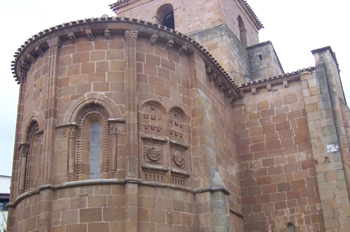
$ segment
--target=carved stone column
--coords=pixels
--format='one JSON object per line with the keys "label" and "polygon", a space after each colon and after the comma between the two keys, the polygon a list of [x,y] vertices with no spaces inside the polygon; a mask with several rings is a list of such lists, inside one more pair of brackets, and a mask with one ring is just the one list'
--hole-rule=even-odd
{"label": "carved stone column", "polygon": [[126,46],[125,48],[126,54],[126,68],[125,72],[126,76],[125,80],[126,86],[126,123],[125,127],[126,137],[126,178],[128,182],[125,187],[125,193],[126,197],[125,202],[125,231],[130,232],[138,232],[138,200],[138,184],[133,182],[138,176],[138,146],[137,113],[137,76],[136,63],[137,41],[138,31],[128,30],[125,33]]}
{"label": "carved stone column", "polygon": [[111,165],[110,167],[111,173],[110,177],[112,178],[116,178],[117,164],[117,129],[118,127],[116,122],[108,122],[110,123],[111,141],[111,162],[110,160]]}
{"label": "carved stone column", "polygon": [[75,164],[75,143],[76,133],[76,129],[75,127],[72,127],[68,128],[68,181],[74,181],[75,179],[75,168],[74,170]]}
{"label": "carved stone column", "polygon": [[29,149],[29,145],[25,143],[24,143],[19,146],[20,157],[20,169],[19,186],[19,194],[21,194],[24,192],[25,188],[25,180],[26,174],[27,158]]}
{"label": "carved stone column", "polygon": [[121,119],[109,119],[109,125],[111,134],[110,157],[110,178],[117,178],[117,170],[118,146],[119,141],[121,136],[124,134],[125,128],[124,126],[125,120]]}

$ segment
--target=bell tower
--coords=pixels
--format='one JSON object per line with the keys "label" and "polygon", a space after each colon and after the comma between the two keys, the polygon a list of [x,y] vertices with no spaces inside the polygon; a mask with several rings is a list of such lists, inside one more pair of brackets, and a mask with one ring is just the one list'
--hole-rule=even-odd
{"label": "bell tower", "polygon": [[[206,48],[238,84],[248,82],[256,78],[256,73],[266,73],[266,75],[278,75],[284,73],[279,63],[275,64],[264,64],[270,60],[279,60],[277,59],[267,59],[258,67],[251,69],[252,64],[251,60],[257,60],[255,56],[259,57],[261,52],[259,50],[259,55],[255,54],[255,49],[251,50],[245,49],[260,43],[258,33],[263,26],[262,24],[246,1],[240,0],[198,0],[194,5],[191,1],[179,0],[120,0],[110,6],[118,17],[125,17],[143,20],[162,25],[190,36]],[[275,56],[275,52],[270,52],[266,57]],[[274,69],[268,70],[261,70],[265,67],[274,67]],[[274,50],[271,44],[271,50]]]}

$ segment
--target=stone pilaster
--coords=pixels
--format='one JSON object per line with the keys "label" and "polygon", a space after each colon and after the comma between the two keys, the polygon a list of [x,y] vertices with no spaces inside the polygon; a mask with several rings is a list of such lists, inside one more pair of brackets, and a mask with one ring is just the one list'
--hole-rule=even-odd
{"label": "stone pilaster", "polygon": [[[137,41],[138,31],[128,30],[125,33],[125,46],[126,56],[125,79],[126,103],[125,102],[126,120],[125,128],[126,138],[126,178],[129,179],[129,178],[133,179],[138,178],[138,144],[137,111],[137,76],[136,63]],[[138,214],[137,204],[138,192],[138,183],[127,183],[125,187],[125,193],[126,197],[125,204],[125,230],[128,232],[137,232]]]}
{"label": "stone pilaster", "polygon": [[337,82],[339,78],[337,67],[330,47],[313,51],[315,57],[316,63],[315,75],[306,74],[301,76],[304,100],[310,134],[313,155],[316,165],[317,178],[322,206],[323,216],[326,231],[349,231],[349,222],[350,212],[349,197],[346,178],[349,150],[346,144],[347,142],[343,121],[341,114],[340,100],[342,93],[337,91]]}
{"label": "stone pilaster", "polygon": [[[39,162],[43,164],[42,171],[42,176],[38,178],[42,179],[42,184],[52,184],[54,176],[54,172],[55,136],[55,129],[57,114],[57,100],[58,88],[59,66],[59,58],[60,48],[62,44],[62,40],[58,37],[57,37],[47,40],[49,46],[48,53],[48,65],[47,88],[46,97],[47,99],[45,107],[45,121],[43,139],[43,145],[42,160]],[[51,210],[52,206],[52,190],[44,190],[40,192],[41,202],[39,223],[39,231],[42,232],[51,231],[51,222],[52,214]]]}

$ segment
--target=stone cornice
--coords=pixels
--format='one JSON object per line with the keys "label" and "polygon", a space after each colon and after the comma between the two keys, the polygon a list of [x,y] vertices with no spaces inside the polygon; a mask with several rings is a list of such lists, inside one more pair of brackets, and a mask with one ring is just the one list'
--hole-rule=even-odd
{"label": "stone cornice", "polygon": [[300,75],[304,73],[308,73],[314,71],[316,67],[308,67],[310,68],[306,68],[282,75],[267,78],[259,80],[253,81],[251,81],[247,83],[240,84],[238,88],[239,88],[241,94],[242,93],[252,91],[254,95],[254,93],[257,89],[266,88],[271,91],[271,86],[276,85],[282,84],[287,85],[288,82],[300,80]]}
{"label": "stone cornice", "polygon": [[[13,76],[19,85],[21,82],[22,76],[26,76],[25,71],[29,69],[30,65],[34,60],[29,57],[34,57],[41,56],[49,46],[47,40],[57,36],[62,40],[69,40],[69,33],[73,33],[77,36],[86,36],[85,31],[89,29],[94,36],[99,35],[104,35],[104,30],[108,29],[112,35],[123,33],[128,29],[138,30],[141,35],[150,37],[155,34],[157,34],[159,38],[158,40],[172,40],[175,44],[172,46],[182,50],[182,53],[191,53],[195,51],[200,53],[206,64],[210,64],[225,80],[226,88],[238,94],[238,89],[233,80],[214,57],[200,44],[182,33],[166,27],[142,20],[122,17],[101,17],[99,18],[92,18],[73,21],[52,27],[40,32],[27,40],[17,51],[14,55],[15,59],[12,63]],[[187,49],[182,49],[185,45]],[[117,24],[121,24],[120,28]]]}
{"label": "stone cornice", "polygon": [[209,192],[222,192],[227,195],[232,194],[226,188],[222,187],[207,187],[194,189],[182,186],[164,183],[145,181],[135,178],[126,178],[124,179],[98,179],[77,181],[73,181],[60,184],[54,184],[56,185],[49,184],[43,185],[31,191],[26,192],[18,196],[14,201],[7,204],[7,207],[15,207],[18,203],[27,198],[33,195],[39,194],[41,190],[42,191],[47,189],[56,190],[70,188],[87,186],[102,185],[124,185],[128,183],[132,183],[144,186],[155,187],[168,188],[181,191],[188,192],[194,194]]}

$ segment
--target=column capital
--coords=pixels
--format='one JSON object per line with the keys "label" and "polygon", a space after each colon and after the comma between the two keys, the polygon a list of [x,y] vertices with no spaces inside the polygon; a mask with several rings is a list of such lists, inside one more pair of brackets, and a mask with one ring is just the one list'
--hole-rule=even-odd
{"label": "column capital", "polygon": [[51,47],[56,46],[61,47],[61,46],[63,42],[59,37],[53,37],[55,38],[48,39],[47,42],[50,48]]}
{"label": "column capital", "polygon": [[136,39],[138,36],[138,32],[140,31],[134,30],[126,30],[124,34],[125,36],[125,38],[130,39]]}
{"label": "column capital", "polygon": [[20,156],[23,157],[27,157],[29,149],[29,145],[26,143],[21,143],[19,147]]}

